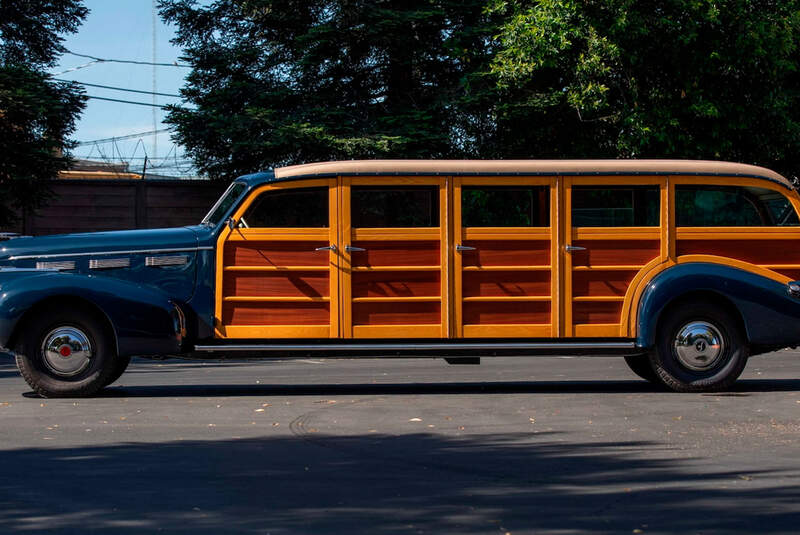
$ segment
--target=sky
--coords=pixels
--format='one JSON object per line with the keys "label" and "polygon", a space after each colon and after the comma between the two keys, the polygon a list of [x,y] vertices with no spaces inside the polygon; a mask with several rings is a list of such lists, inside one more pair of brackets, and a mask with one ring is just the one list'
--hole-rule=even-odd
{"label": "sky", "polygon": [[[90,12],[77,33],[65,36],[64,46],[71,52],[107,59],[118,59],[153,62],[153,0],[83,0]],[[126,140],[78,146],[73,152],[73,157],[130,162],[131,171],[141,172],[145,155],[151,160],[147,168],[154,173],[179,176],[195,175],[194,171],[183,155],[183,150],[171,141],[169,132]],[[84,142],[141,133],[168,128],[163,122],[164,112],[158,108],[89,99],[72,138],[79,142]],[[93,60],[66,53],[51,71],[55,78],[153,92],[154,70],[153,66],[102,62],[73,70]],[[179,63],[180,49],[169,42],[174,35],[175,27],[166,25],[156,14],[156,63]],[[177,95],[190,69],[173,67],[155,67],[156,92]],[[86,86],[86,95],[153,104],[153,95],[118,91]],[[156,103],[160,105],[180,103],[180,98],[157,96]],[[154,127],[154,109],[156,122]]]}

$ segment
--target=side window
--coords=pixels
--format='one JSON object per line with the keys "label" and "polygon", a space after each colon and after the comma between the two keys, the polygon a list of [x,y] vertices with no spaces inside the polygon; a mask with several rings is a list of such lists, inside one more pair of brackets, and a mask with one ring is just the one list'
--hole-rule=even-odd
{"label": "side window", "polygon": [[262,193],[250,206],[242,217],[242,226],[253,227],[284,228],[325,228],[329,226],[329,197],[328,186],[320,187],[270,191]]}
{"label": "side window", "polygon": [[797,214],[788,199],[779,192],[763,188],[704,185],[677,185],[676,190],[676,226],[705,227],[734,226],[795,226],[800,224]]}
{"label": "side window", "polygon": [[356,228],[432,227],[439,227],[439,191],[437,186],[409,186],[405,187],[361,186],[353,186],[351,190],[351,214],[352,226]]}
{"label": "side window", "polygon": [[462,215],[462,227],[549,227],[549,186],[541,186],[520,187],[514,186],[485,187],[480,186],[466,186],[461,189]]}
{"label": "side window", "polygon": [[572,227],[650,227],[659,226],[660,216],[660,201],[659,186],[655,185],[637,186],[572,186]]}

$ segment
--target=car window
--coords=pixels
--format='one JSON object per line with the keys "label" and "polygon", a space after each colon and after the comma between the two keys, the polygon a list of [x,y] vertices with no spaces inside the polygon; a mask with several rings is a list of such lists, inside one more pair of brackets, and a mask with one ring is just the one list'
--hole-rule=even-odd
{"label": "car window", "polygon": [[515,186],[505,187],[464,186],[461,191],[462,213],[462,226],[467,227],[544,227],[549,226],[549,186],[539,186],[519,187]]}
{"label": "car window", "polygon": [[795,226],[800,224],[797,214],[788,199],[779,192],[765,188],[751,187],[704,185],[677,185],[676,190],[676,225],[698,227],[739,226]]}
{"label": "car window", "polygon": [[439,193],[438,186],[418,186],[396,187],[368,186],[351,187],[351,216],[352,226],[356,228],[432,227],[439,227]]}
{"label": "car window", "polygon": [[203,220],[202,222],[213,226],[217,225],[228,211],[239,198],[246,188],[246,184],[235,182],[230,185]]}
{"label": "car window", "polygon": [[329,191],[327,186],[319,187],[269,191],[260,194],[243,215],[243,226],[254,227],[281,228],[293,227],[300,228],[324,228],[329,226]]}
{"label": "car window", "polygon": [[645,185],[641,186],[572,186],[572,227],[648,227],[659,226],[660,218],[660,197],[658,185]]}

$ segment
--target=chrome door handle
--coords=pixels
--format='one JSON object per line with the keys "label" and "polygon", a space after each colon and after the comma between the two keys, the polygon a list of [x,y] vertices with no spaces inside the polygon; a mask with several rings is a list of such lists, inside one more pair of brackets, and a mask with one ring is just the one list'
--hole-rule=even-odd
{"label": "chrome door handle", "polygon": [[352,252],[357,252],[366,251],[366,249],[349,245],[345,245],[345,251],[349,253]]}
{"label": "chrome door handle", "polygon": [[318,247],[314,250],[317,251],[336,251],[337,249],[336,245],[330,245],[328,246]]}
{"label": "chrome door handle", "polygon": [[475,247],[460,245],[462,244],[457,244],[455,248],[455,250],[459,252],[476,250],[476,248]]}
{"label": "chrome door handle", "polygon": [[579,251],[583,251],[587,249],[585,247],[569,245],[565,245],[565,251],[569,253]]}

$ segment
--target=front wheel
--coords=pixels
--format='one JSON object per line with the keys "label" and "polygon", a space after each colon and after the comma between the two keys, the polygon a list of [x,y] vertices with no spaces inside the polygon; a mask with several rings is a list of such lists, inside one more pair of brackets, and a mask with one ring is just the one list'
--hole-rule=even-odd
{"label": "front wheel", "polygon": [[729,388],[744,370],[749,353],[745,334],[737,319],[728,310],[707,303],[689,302],[668,309],[659,323],[655,350],[650,353],[650,363],[654,371],[663,384],[675,391],[684,392],[717,391]]}
{"label": "front wheel", "polygon": [[15,347],[17,366],[23,377],[35,392],[45,397],[80,397],[92,395],[108,384],[114,373],[115,352],[113,338],[101,318],[90,310],[73,309],[68,311],[47,311],[37,314],[27,321]]}

